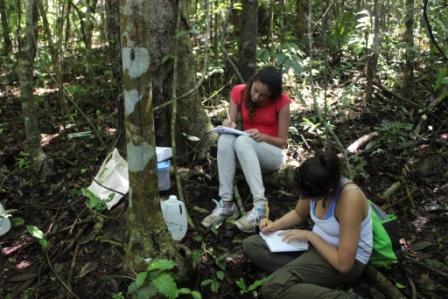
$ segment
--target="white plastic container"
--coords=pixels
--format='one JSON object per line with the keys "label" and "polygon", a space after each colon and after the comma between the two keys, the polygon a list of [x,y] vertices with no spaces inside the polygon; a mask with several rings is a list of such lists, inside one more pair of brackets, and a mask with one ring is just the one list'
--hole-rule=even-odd
{"label": "white plastic container", "polygon": [[175,195],[171,195],[168,200],[161,202],[161,207],[164,219],[168,229],[174,240],[180,241],[185,235],[187,231],[188,226],[187,219],[187,212],[184,204],[181,200],[180,202]]}
{"label": "white plastic container", "polygon": [[170,166],[170,162],[171,161],[168,160],[160,162],[157,163],[158,177],[158,185],[159,191],[163,191],[167,190],[171,188],[171,183],[169,173]]}
{"label": "white plastic container", "polygon": [[[11,226],[11,222],[10,222],[9,218],[5,217],[4,218],[0,218],[0,236],[4,235],[6,233],[10,230]],[[5,212],[5,210],[2,205],[1,203],[0,206],[0,216],[3,216]]]}
{"label": "white plastic container", "polygon": [[172,156],[172,148],[168,147],[156,147],[157,162],[162,162],[162,161],[170,159]]}

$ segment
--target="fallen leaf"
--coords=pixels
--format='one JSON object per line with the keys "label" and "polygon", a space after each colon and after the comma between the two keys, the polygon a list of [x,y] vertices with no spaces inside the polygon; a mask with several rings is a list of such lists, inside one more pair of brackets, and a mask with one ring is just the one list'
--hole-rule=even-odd
{"label": "fallen leaf", "polygon": [[93,271],[98,267],[98,263],[96,262],[87,262],[89,263],[85,264],[79,273],[79,275],[74,278],[79,278],[83,277],[89,273]]}

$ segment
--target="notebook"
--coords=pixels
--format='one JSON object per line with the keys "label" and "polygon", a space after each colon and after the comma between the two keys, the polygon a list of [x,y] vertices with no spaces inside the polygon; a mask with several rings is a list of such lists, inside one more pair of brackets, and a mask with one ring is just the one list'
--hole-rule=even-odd
{"label": "notebook", "polygon": [[244,135],[249,135],[248,133],[237,129],[235,129],[228,127],[219,125],[210,131],[212,132],[220,134],[227,134]]}
{"label": "notebook", "polygon": [[296,240],[292,241],[289,243],[282,241],[283,236],[279,236],[278,234],[284,230],[279,230],[269,234],[264,234],[260,231],[260,236],[264,239],[269,248],[271,252],[283,252],[300,251],[304,251],[308,250],[309,246],[308,242],[304,242]]}

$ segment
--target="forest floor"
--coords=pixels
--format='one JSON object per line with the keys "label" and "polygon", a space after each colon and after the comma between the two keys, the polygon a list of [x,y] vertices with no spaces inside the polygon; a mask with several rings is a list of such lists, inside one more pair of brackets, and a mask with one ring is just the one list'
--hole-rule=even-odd
{"label": "forest floor", "polygon": [[[0,298],[128,298],[127,287],[132,280],[122,276],[125,235],[125,217],[128,198],[123,198],[117,205],[98,216],[86,205],[86,198],[75,191],[88,187],[110,149],[102,147],[96,135],[78,138],[64,138],[57,121],[50,115],[58,115],[57,95],[50,93],[43,96],[44,100],[39,102],[39,122],[44,150],[53,167],[53,172],[42,181],[37,180],[31,169],[26,143],[18,86],[13,84],[0,94],[0,174],[0,201],[7,210],[13,210],[11,221],[14,225],[9,232],[0,237]],[[448,177],[447,159],[439,154],[446,151],[446,147],[436,142],[427,142],[415,139],[406,150],[394,148],[380,151],[386,143],[398,144],[402,139],[384,140],[392,132],[383,130],[378,138],[383,138],[376,151],[367,151],[364,144],[351,159],[358,171],[355,181],[374,202],[381,203],[383,193],[398,181],[402,186],[391,198],[394,212],[398,217],[404,260],[390,270],[378,269],[407,298],[448,298]],[[189,288],[200,292],[203,298],[262,298],[259,290],[244,292],[236,282],[242,279],[247,287],[266,276],[243,256],[240,242],[249,235],[242,233],[231,223],[225,223],[217,231],[205,230],[199,224],[207,214],[197,206],[210,212],[215,207],[212,198],[218,198],[218,184],[215,159],[199,165],[212,179],[206,181],[203,176],[191,177],[183,187],[187,208],[196,227],[189,230],[181,243],[192,251],[197,263],[197,271]],[[384,120],[398,120],[400,113],[395,105],[396,100],[383,95],[383,102],[371,107],[368,115],[361,101],[354,109],[334,110],[335,131],[346,148],[360,137],[384,127]],[[299,126],[303,119],[312,117],[312,113],[304,109],[293,112],[292,124],[299,130],[291,133],[288,159],[291,164],[299,163],[321,145],[321,136],[308,133]],[[272,220],[276,219],[296,205],[297,195],[285,188],[268,186],[266,192],[270,202]],[[110,113],[104,112],[99,117],[91,100],[83,104],[84,112],[102,126],[102,138],[111,146],[114,136],[107,130],[114,127],[113,103],[107,102],[103,107],[110,107]],[[348,286],[366,298],[387,298],[364,274],[355,284]],[[27,230],[27,225],[36,226],[46,234],[50,247],[44,248]],[[250,210],[251,200],[246,182],[242,181],[237,184],[246,209]],[[86,126],[76,126],[67,133],[91,130]],[[160,194],[163,199],[177,191],[173,188]],[[442,128],[438,137],[443,136],[446,143],[448,132]],[[94,233],[94,225],[102,226],[98,233]],[[295,98],[295,110],[302,104]],[[445,120],[447,115],[444,111],[438,118]],[[216,115],[210,111],[214,121]]]}

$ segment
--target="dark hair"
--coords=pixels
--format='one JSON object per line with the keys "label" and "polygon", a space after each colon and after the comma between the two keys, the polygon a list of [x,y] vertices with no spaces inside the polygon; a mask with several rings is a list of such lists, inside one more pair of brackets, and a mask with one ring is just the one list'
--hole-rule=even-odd
{"label": "dark hair", "polygon": [[335,190],[342,176],[344,168],[341,160],[334,152],[328,151],[315,153],[315,156],[308,159],[299,167],[294,170],[294,181],[298,192],[305,198],[314,198],[323,196],[329,193],[331,189]]}
{"label": "dark hair", "polygon": [[254,103],[252,100],[250,91],[252,87],[253,83],[257,81],[267,86],[271,93],[270,99],[275,99],[282,94],[282,75],[281,71],[276,68],[271,66],[267,66],[262,69],[251,78],[242,92],[243,97],[245,95],[244,103],[249,115],[250,119],[252,119],[254,115],[255,107]]}

